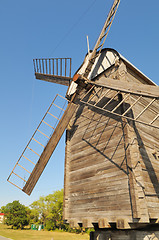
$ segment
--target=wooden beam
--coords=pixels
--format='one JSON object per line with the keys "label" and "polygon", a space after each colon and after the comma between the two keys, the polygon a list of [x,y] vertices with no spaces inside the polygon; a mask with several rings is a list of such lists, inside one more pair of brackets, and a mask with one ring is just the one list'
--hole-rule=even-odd
{"label": "wooden beam", "polygon": [[22,190],[27,194],[30,195],[33,189],[42,173],[48,162],[52,154],[55,149],[67,126],[78,105],[76,105],[72,102],[70,102],[67,107],[67,108],[64,113],[55,130],[47,144],[42,153],[30,176]]}
{"label": "wooden beam", "polygon": [[68,86],[70,85],[70,81],[73,79],[70,77],[60,76],[49,74],[35,73],[35,75],[36,79],[45,81],[59,84],[63,85]]}
{"label": "wooden beam", "polygon": [[[150,97],[159,97],[159,86],[155,86],[144,84],[132,83],[119,80],[115,80],[110,78],[104,78],[103,80],[103,76],[100,80],[101,82],[105,81],[104,85],[102,82],[102,86],[104,86],[108,88],[113,88],[111,89],[119,90],[124,92],[128,92],[134,94],[144,95]],[[100,82],[96,83],[94,84],[97,85],[101,86]]]}
{"label": "wooden beam", "polygon": [[[141,160],[141,156],[139,152],[138,142],[137,137],[135,130],[135,125],[131,122],[127,125],[124,118],[123,120],[123,126],[126,126],[123,128],[126,151],[127,167],[128,170],[129,186],[130,199],[132,211],[132,216],[134,219],[138,219],[138,221],[142,222],[149,223],[149,217],[148,210],[143,188],[144,184],[142,173],[142,169],[140,161]],[[130,97],[124,104],[123,102],[122,111],[124,112],[126,108],[126,103],[130,105],[132,105]],[[125,221],[124,223],[125,219],[122,224],[122,221],[117,222],[117,228],[122,229],[122,225],[129,226]],[[132,114],[130,111],[129,115],[131,118]],[[123,99],[125,95],[121,94],[123,95]],[[132,138],[133,140],[134,138],[133,143],[132,142]]]}
{"label": "wooden beam", "polygon": [[93,228],[92,219],[89,219],[85,218],[87,219],[82,219],[82,227],[85,228]]}
{"label": "wooden beam", "polygon": [[70,228],[79,228],[78,221],[77,219],[71,219],[70,221],[69,219],[69,224]]}
{"label": "wooden beam", "polygon": [[98,227],[101,228],[111,228],[111,227],[107,219],[108,218],[100,218],[98,221]]}
{"label": "wooden beam", "polygon": [[[147,97],[159,97],[159,86],[155,86],[144,84],[133,83],[127,82],[125,84],[125,81],[117,80],[109,78],[103,77],[100,78],[100,81],[97,80],[96,82],[90,80],[82,77],[81,75],[79,78],[79,80],[84,81],[93,85],[100,87],[105,87],[113,90],[120,91],[133,94],[146,96]],[[104,82],[106,83],[103,83]]]}
{"label": "wooden beam", "polygon": [[117,219],[116,221],[116,225],[117,229],[130,229],[131,228],[127,220],[128,219],[124,219],[120,218],[122,219]]}

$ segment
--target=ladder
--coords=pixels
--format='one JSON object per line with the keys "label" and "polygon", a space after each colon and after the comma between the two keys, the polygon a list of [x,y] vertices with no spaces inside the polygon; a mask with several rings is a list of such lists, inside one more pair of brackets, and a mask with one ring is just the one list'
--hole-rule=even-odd
{"label": "ladder", "polygon": [[40,157],[55,129],[63,115],[67,107],[68,100],[60,95],[58,94],[57,94],[50,105],[41,121],[35,131],[28,143],[14,167],[7,180],[9,182],[13,185],[22,190],[32,172]]}

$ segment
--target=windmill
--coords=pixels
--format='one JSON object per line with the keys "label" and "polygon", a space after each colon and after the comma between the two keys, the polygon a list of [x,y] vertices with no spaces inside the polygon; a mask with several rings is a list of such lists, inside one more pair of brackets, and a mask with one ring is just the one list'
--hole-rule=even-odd
{"label": "windmill", "polygon": [[[120,2],[120,0],[115,0],[105,22],[94,49],[87,54],[83,63],[71,79],[71,59],[34,59],[34,67],[36,79],[39,79],[68,86],[66,98],[57,95],[50,106],[25,149],[17,162],[8,179],[8,181],[19,188],[28,195],[30,195],[56,147],[66,128],[65,184],[64,182],[64,219],[68,221],[71,227],[76,227],[81,224],[84,227],[95,227],[99,229],[110,228],[114,226],[118,229],[128,229],[158,223],[159,213],[159,170],[157,163],[159,156],[159,146],[158,142],[159,130],[159,87],[147,77],[115,50],[111,49],[102,49],[111,26]],[[38,134],[42,134],[43,137],[48,139],[46,146],[34,137]],[[31,146],[32,142],[38,144],[43,148],[40,154]],[[50,135],[41,130],[42,124],[48,127],[53,131]],[[27,181],[20,174],[16,172],[17,168],[28,173]],[[32,161],[29,155],[24,154],[28,151],[37,156],[37,161]],[[17,178],[25,184],[22,188],[12,181]],[[55,116],[50,110],[55,107],[59,110],[59,117]],[[21,161],[33,165],[32,171],[21,164]],[[55,126],[45,120],[50,116],[55,119]],[[59,96],[64,103],[60,107],[56,102]]]}

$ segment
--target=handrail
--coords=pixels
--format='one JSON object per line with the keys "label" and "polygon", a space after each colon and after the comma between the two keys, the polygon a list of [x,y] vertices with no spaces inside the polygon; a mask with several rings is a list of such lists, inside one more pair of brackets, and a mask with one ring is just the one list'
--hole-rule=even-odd
{"label": "handrail", "polygon": [[69,77],[71,77],[71,71],[72,59],[70,58],[40,58],[38,59],[33,59],[34,68],[34,72],[37,73],[53,75]]}

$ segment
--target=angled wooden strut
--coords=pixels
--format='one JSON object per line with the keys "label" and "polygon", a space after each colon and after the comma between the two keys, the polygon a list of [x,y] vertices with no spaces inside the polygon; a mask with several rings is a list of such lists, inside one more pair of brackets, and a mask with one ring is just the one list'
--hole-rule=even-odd
{"label": "angled wooden strut", "polygon": [[30,195],[33,189],[41,175],[49,160],[58,143],[64,132],[64,131],[69,123],[69,122],[77,107],[78,106],[71,101],[68,105],[64,113],[55,130],[47,144],[42,153],[30,176],[22,190],[23,191],[27,194]]}

